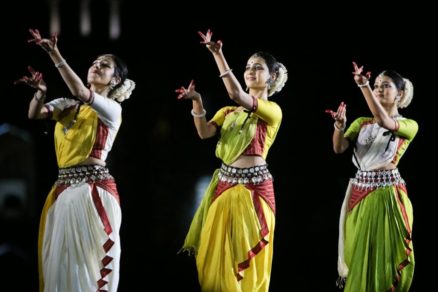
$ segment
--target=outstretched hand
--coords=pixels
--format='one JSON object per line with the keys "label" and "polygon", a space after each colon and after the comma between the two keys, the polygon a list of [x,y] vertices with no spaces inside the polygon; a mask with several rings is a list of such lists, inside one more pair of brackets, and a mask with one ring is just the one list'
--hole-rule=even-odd
{"label": "outstretched hand", "polygon": [[354,79],[355,81],[359,86],[364,85],[368,82],[371,77],[371,72],[369,71],[365,73],[365,75],[362,74],[363,70],[363,66],[360,66],[360,67],[353,61],[353,65],[354,71],[351,73],[354,75]]}
{"label": "outstretched hand", "polygon": [[46,52],[50,53],[51,52],[55,49],[57,48],[57,43],[58,39],[57,37],[57,33],[52,34],[50,39],[42,38],[40,33],[38,29],[29,29],[29,31],[32,36],[32,38],[28,40],[28,43],[32,43],[32,42],[38,45],[43,48]]}
{"label": "outstretched hand", "polygon": [[189,99],[191,100],[200,99],[201,97],[199,93],[195,91],[195,85],[194,80],[191,80],[191,81],[188,87],[186,88],[185,88],[182,86],[174,91],[178,94],[177,99]]}
{"label": "outstretched hand", "polygon": [[205,44],[208,49],[213,53],[217,53],[221,52],[223,44],[219,39],[217,42],[215,42],[211,40],[213,33],[209,28],[206,33],[206,34],[201,33],[203,32],[198,31],[198,33],[202,39],[201,44]]}
{"label": "outstretched hand", "polygon": [[325,110],[325,112],[331,116],[335,121],[335,123],[338,123],[339,128],[345,128],[345,126],[347,121],[346,116],[346,104],[343,102],[341,102],[336,112],[330,109]]}
{"label": "outstretched hand", "polygon": [[30,74],[30,78],[29,76],[24,76],[21,78],[15,81],[14,84],[15,85],[23,83],[31,87],[39,90],[43,92],[44,93],[46,93],[47,89],[47,85],[43,79],[43,75],[42,73],[35,70],[30,66],[28,66],[28,70]]}

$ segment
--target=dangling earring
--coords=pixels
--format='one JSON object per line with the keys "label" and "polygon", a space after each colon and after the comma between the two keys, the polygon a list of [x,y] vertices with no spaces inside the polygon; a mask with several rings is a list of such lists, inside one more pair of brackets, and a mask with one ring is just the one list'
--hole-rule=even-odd
{"label": "dangling earring", "polygon": [[245,90],[247,93],[249,89],[248,87],[248,85]]}
{"label": "dangling earring", "polygon": [[109,86],[111,90],[112,89],[116,86],[116,81],[113,79],[112,79]]}

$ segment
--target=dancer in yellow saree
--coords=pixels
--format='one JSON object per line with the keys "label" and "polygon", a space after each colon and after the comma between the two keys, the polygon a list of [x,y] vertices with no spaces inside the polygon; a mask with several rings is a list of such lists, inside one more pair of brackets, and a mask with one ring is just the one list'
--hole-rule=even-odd
{"label": "dancer in yellow saree", "polygon": [[238,105],[221,108],[208,123],[201,96],[195,89],[193,80],[187,88],[177,88],[178,98],[191,99],[193,105],[192,114],[200,138],[209,138],[221,133],[216,149],[216,156],[221,159],[222,165],[215,172],[192,222],[184,244],[183,249],[195,252],[199,280],[202,291],[268,291],[270,280],[273,251],[273,245],[275,222],[275,200],[272,176],[267,167],[266,158],[269,150],[275,139],[282,120],[282,112],[278,104],[268,101],[268,97],[281,90],[287,79],[286,68],[270,54],[262,52],[253,54],[248,61],[244,76],[249,92],[244,91],[229,67],[222,52],[222,43],[211,41],[211,30],[205,34],[199,33],[213,55],[220,72],[221,77],[232,100]]}

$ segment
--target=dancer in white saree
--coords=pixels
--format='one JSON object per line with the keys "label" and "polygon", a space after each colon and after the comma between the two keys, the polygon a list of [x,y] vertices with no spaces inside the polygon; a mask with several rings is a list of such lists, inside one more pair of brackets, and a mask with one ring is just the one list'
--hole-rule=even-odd
{"label": "dancer in white saree", "polygon": [[29,104],[29,119],[45,119],[50,118],[57,121],[54,134],[56,155],[59,169],[59,175],[48,196],[41,217],[39,239],[39,257],[40,291],[61,292],[117,291],[119,278],[120,246],[119,230],[121,223],[121,212],[119,198],[114,178],[109,173],[105,161],[112,147],[121,123],[122,110],[120,102],[129,97],[136,84],[127,78],[127,67],[117,56],[110,54],[100,55],[88,69],[87,88],[61,55],[57,46],[57,38],[55,34],[49,39],[42,39],[38,30],[30,30],[32,40],[48,53],[72,94],[73,98],[58,98],[45,103],[47,87],[41,73],[29,67],[30,76],[25,76],[16,82],[29,85],[37,90]]}

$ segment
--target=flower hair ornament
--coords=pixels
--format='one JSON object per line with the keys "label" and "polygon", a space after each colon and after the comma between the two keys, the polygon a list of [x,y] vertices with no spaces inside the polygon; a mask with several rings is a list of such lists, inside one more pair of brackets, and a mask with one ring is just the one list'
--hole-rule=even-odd
{"label": "flower hair ornament", "polygon": [[414,88],[412,83],[409,79],[405,78],[403,78],[405,83],[404,93],[403,95],[399,101],[398,106],[400,108],[405,108],[411,103],[413,96],[414,92]]}
{"label": "flower hair ornament", "polygon": [[136,85],[135,82],[129,79],[125,79],[125,80],[122,85],[114,90],[111,94],[110,98],[115,100],[119,102],[123,102],[125,100],[129,98]]}
{"label": "flower hair ornament", "polygon": [[268,96],[272,96],[273,94],[281,91],[286,83],[286,82],[288,79],[288,73],[286,68],[282,63],[278,63],[278,66],[277,77],[272,83],[270,87],[268,92]]}

